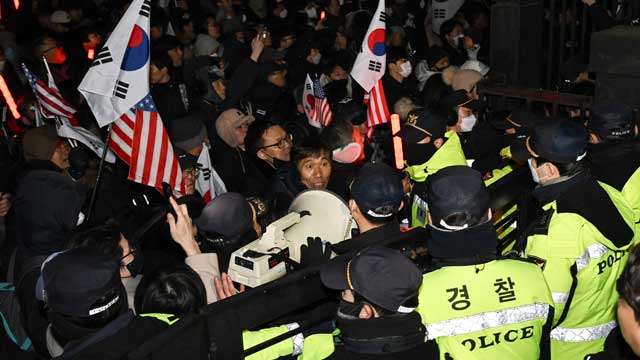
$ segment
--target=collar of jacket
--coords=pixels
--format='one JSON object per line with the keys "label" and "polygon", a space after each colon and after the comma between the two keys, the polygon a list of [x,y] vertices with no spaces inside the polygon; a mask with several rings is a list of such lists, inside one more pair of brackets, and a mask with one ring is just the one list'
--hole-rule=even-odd
{"label": "collar of jacket", "polygon": [[429,225],[430,236],[427,245],[435,267],[440,267],[450,265],[468,265],[484,263],[495,259],[498,239],[492,221],[488,220],[481,224],[457,231],[446,231]]}
{"label": "collar of jacket", "polygon": [[301,181],[300,176],[298,170],[293,162],[289,162],[277,168],[275,174],[282,182],[291,193],[295,196],[306,189],[306,187]]}
{"label": "collar of jacket", "polygon": [[348,320],[344,319],[338,319],[337,323],[343,336],[342,337],[345,347],[350,352],[364,354],[374,354],[395,353],[409,350],[425,343],[425,329],[422,323],[420,315],[415,311],[408,314],[402,314],[398,313],[377,318]]}
{"label": "collar of jacket", "polygon": [[438,149],[428,161],[420,165],[408,166],[404,171],[408,173],[412,180],[416,182],[424,182],[428,176],[446,167],[456,165],[467,165],[466,158],[462,149],[460,139],[457,133],[453,131],[449,131],[445,133],[445,138],[447,139],[440,149]]}
{"label": "collar of jacket", "polygon": [[559,197],[572,188],[577,185],[592,178],[590,175],[584,174],[579,174],[572,177],[562,181],[547,185],[541,185],[537,186],[534,190],[534,196],[543,206],[552,202],[558,199]]}
{"label": "collar of jacket", "polygon": [[352,239],[335,244],[331,249],[338,254],[342,254],[354,250],[359,250],[378,243],[386,239],[392,238],[401,233],[399,224],[396,220],[392,220],[390,223],[371,229],[363,233],[356,235]]}
{"label": "collar of jacket", "polygon": [[49,160],[32,160],[28,162],[27,161],[26,166],[27,170],[31,171],[36,170],[47,170],[56,172],[60,173],[64,170],[61,169],[55,164]]}

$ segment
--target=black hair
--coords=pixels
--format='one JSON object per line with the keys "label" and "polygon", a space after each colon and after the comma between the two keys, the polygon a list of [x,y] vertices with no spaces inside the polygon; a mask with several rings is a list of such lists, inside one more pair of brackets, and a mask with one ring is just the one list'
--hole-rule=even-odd
{"label": "black hair", "polygon": [[396,214],[400,211],[396,207],[389,205],[374,209],[375,212],[388,213],[392,212],[394,216],[383,217],[385,218],[376,217],[372,216],[365,212],[361,212],[363,216],[366,220],[372,224],[377,226],[384,225],[391,223],[396,218]]}
{"label": "black hair", "polygon": [[85,28],[85,29],[81,31],[81,36],[82,42],[88,42],[90,41],[89,36],[92,34],[97,35],[101,35],[100,31],[95,28],[91,27],[87,28]]}
{"label": "black hair", "polygon": [[332,152],[326,144],[321,141],[320,137],[316,136],[309,136],[302,141],[299,145],[293,147],[291,153],[291,158],[292,162],[296,165],[301,161],[306,158],[316,158],[321,157],[325,154],[330,160],[332,157]]}
{"label": "black hair", "polygon": [[216,19],[215,15],[211,14],[206,14],[202,19],[198,25],[197,31],[201,34],[208,34],[208,26],[210,18],[219,28],[220,26],[220,31],[222,31],[221,26],[216,20]]}
{"label": "black hair", "polygon": [[330,125],[324,128],[321,134],[321,141],[331,150],[335,150],[344,147],[353,141],[353,126],[349,120],[342,118],[334,117],[334,118]]}
{"label": "black hair", "polygon": [[[480,217],[477,216],[468,212],[456,212],[446,216],[442,219],[447,225],[456,227],[463,226],[467,225],[468,227],[475,226],[488,220],[486,214]],[[439,227],[440,227],[440,224],[433,224]],[[437,218],[433,220],[438,221]]]}
{"label": "black hair", "polygon": [[261,136],[266,133],[271,127],[276,126],[280,126],[280,124],[272,119],[269,119],[265,121],[256,121],[251,124],[248,129],[245,139],[244,143],[248,153],[254,155],[258,154],[257,153],[265,144]]}
{"label": "black hair", "polygon": [[[354,298],[354,302],[366,303],[375,309],[378,314],[382,317],[391,315],[395,315],[400,314],[396,311],[389,310],[373,303],[355,291],[353,291]],[[418,299],[417,294],[415,297],[411,298],[406,301],[401,305],[408,307],[418,307]]]}
{"label": "black hair", "polygon": [[462,29],[462,26],[459,21],[454,18],[451,19],[446,21],[441,25],[440,30],[440,36],[443,41],[443,43],[447,43],[446,35],[450,34],[454,29],[456,26],[460,26]]}
{"label": "black hair", "polygon": [[66,246],[67,249],[86,247],[98,250],[101,253],[119,262],[123,255],[123,250],[120,245],[121,233],[120,225],[111,219],[103,224],[75,233],[68,242]]}
{"label": "black hair", "polygon": [[165,68],[170,68],[171,65],[172,67],[172,61],[170,57],[166,53],[152,52],[151,56],[150,63],[155,66],[160,70],[164,69]]}
{"label": "black hair", "polygon": [[177,315],[182,315],[192,313],[200,313],[206,306],[207,301],[205,288],[198,274],[186,265],[182,264],[173,267],[160,269],[144,277],[141,281],[136,290],[135,297],[135,309],[137,314],[152,313],[163,313]]}
{"label": "black hair", "polygon": [[440,101],[445,94],[449,91],[449,86],[445,84],[442,78],[442,74],[435,74],[430,77],[426,82],[423,90],[421,94],[422,95],[423,105],[426,107],[435,109],[438,108]]}
{"label": "black hair", "polygon": [[42,56],[42,47],[44,46],[44,42],[47,40],[53,40],[57,42],[56,38],[50,35],[46,34],[36,39],[32,44],[32,52],[36,59],[40,60]]}
{"label": "black hair", "polygon": [[164,35],[160,38],[153,44],[152,53],[163,54],[167,54],[167,52],[176,48],[180,47],[180,44],[176,37],[171,35]]}
{"label": "black hair", "polygon": [[564,176],[571,177],[580,174],[588,174],[589,170],[587,162],[583,160],[566,163],[555,162],[547,159],[541,158],[536,158],[536,163],[538,167],[545,163],[550,163],[555,166],[558,170],[560,176]]}
{"label": "black hair", "polygon": [[616,288],[621,298],[625,300],[629,306],[633,309],[636,321],[640,323],[640,247],[636,247],[630,255],[627,261],[627,263],[622,273],[617,281]]}

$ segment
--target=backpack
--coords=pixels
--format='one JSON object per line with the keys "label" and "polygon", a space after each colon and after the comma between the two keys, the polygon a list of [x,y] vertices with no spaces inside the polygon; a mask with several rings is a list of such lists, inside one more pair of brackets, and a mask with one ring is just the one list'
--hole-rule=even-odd
{"label": "backpack", "polygon": [[[25,329],[22,325],[21,316],[21,308],[16,290],[20,285],[27,274],[37,269],[39,270],[47,256],[35,256],[27,259],[21,267],[17,271],[15,266],[16,250],[11,257],[9,264],[7,278],[8,282],[0,282],[0,318],[2,322],[2,326],[8,337],[23,351],[34,351],[32,344]],[[17,281],[14,281],[14,274]]]}

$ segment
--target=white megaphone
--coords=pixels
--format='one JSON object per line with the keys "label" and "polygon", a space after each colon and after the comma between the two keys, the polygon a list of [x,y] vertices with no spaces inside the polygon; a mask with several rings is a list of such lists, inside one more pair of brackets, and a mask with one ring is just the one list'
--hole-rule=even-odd
{"label": "white megaphone", "polygon": [[301,193],[295,198],[290,206],[288,214],[268,226],[261,238],[233,252],[230,259],[228,273],[234,281],[252,287],[256,287],[282,277],[286,274],[286,268],[285,259],[290,259],[296,262],[301,262],[300,246],[307,243],[307,237],[319,237],[324,241],[334,244],[351,238],[351,230],[357,227],[345,202],[334,193],[324,190],[308,190]]}

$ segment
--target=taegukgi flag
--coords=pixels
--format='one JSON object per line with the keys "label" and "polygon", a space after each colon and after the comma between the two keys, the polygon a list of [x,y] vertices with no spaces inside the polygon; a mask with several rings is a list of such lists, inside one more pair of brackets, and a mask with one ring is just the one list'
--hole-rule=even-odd
{"label": "taegukgi flag", "polygon": [[145,29],[149,30],[151,7],[151,0],[134,0],[109,37],[104,46],[96,56],[90,68],[78,88],[83,95],[101,127],[105,126],[117,120],[123,114],[127,112],[149,94],[149,65],[150,39]]}
{"label": "taegukgi flag", "polygon": [[386,35],[386,28],[385,24],[386,20],[385,5],[385,0],[379,0],[377,9],[373,16],[367,32],[361,46],[360,52],[357,57],[352,68],[351,74],[352,78],[360,84],[366,92],[370,92],[375,85],[384,75],[386,68],[386,47],[385,43]]}
{"label": "taegukgi flag", "polygon": [[195,187],[202,196],[205,202],[206,203],[220,195],[227,192],[225,184],[212,165],[210,158],[209,152],[206,144],[203,144],[203,149],[197,161],[199,166],[199,172],[196,180]]}

